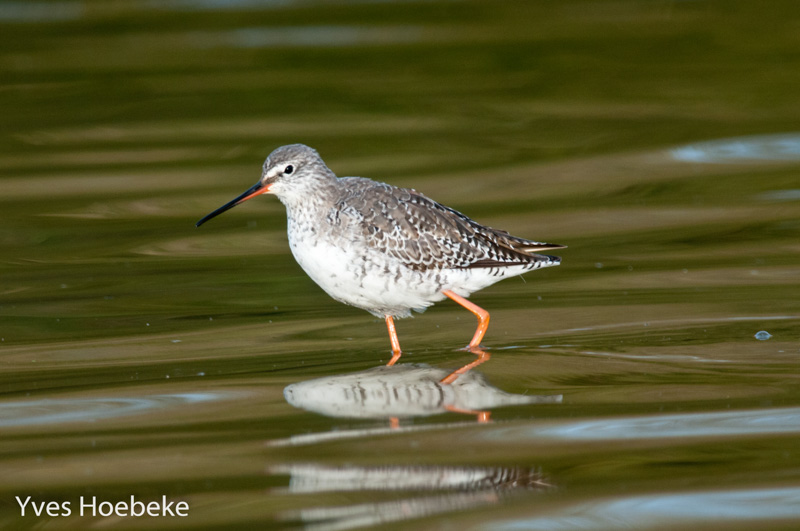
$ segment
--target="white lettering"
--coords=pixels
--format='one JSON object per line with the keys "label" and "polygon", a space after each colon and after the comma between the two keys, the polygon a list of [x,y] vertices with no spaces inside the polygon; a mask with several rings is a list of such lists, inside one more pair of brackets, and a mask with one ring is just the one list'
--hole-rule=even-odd
{"label": "white lettering", "polygon": [[134,496],[131,496],[131,516],[138,517],[143,516],[146,511],[146,507],[144,503],[137,500],[136,501]]}
{"label": "white lettering", "polygon": [[85,509],[91,508],[91,516],[96,516],[96,509],[97,511],[96,502],[96,497],[92,496],[91,500],[91,504],[85,504],[83,495],[80,498],[80,516],[85,516]]}
{"label": "white lettering", "polygon": [[118,501],[114,506],[114,512],[117,516],[122,517],[128,516],[128,504],[123,501]]}
{"label": "white lettering", "polygon": [[49,501],[46,506],[46,511],[48,516],[53,517],[60,516],[61,507],[59,503],[55,501]]}
{"label": "white lettering", "polygon": [[36,516],[41,516],[45,514],[50,517],[71,516],[70,502],[66,501],[60,503],[55,501],[43,502],[38,503],[32,500],[32,496],[28,496],[23,502],[19,496],[14,496],[20,508],[20,515],[25,517],[26,507],[30,504]]}
{"label": "white lettering", "polygon": [[177,516],[184,517],[188,516],[189,507],[188,502],[184,501],[183,501],[176,503],[176,507],[175,509]]}
{"label": "white lettering", "polygon": [[175,515],[172,511],[171,506],[172,506],[174,502],[171,502],[167,503],[167,499],[166,495],[162,495],[162,501],[163,515],[165,516],[169,515],[174,517]]}
{"label": "white lettering", "polygon": [[31,496],[27,497],[24,502],[22,502],[19,496],[15,496],[17,502],[20,507],[21,512],[21,516],[25,516],[25,508],[30,501],[31,500]]}
{"label": "white lettering", "polygon": [[[153,517],[188,517],[190,507],[186,501],[171,501],[163,494],[160,501],[141,502],[131,495],[129,500],[122,500],[114,502],[98,500],[96,496],[87,497],[79,496],[79,515],[95,517],[99,516],[136,517],[148,516]],[[47,516],[51,517],[68,516],[72,515],[71,502],[67,501],[48,501],[36,502],[30,495],[24,499],[20,496],[14,496],[19,507],[21,517],[32,513],[37,516]]]}
{"label": "white lettering", "polygon": [[[100,515],[105,517],[109,516],[114,513],[114,507],[112,503],[107,501],[102,501],[98,507],[98,511]],[[104,509],[104,506],[107,506],[107,509]]]}

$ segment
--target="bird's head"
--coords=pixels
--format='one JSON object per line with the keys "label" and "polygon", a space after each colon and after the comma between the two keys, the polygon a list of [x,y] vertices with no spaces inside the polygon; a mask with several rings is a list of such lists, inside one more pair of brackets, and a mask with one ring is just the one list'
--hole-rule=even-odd
{"label": "bird's head", "polygon": [[293,201],[301,201],[313,192],[313,188],[320,186],[320,182],[329,181],[336,176],[327,167],[314,149],[302,144],[292,144],[277,148],[269,155],[263,165],[261,177],[258,182],[239,196],[204,217],[196,223],[198,227],[207,221],[251,198],[266,193],[275,194],[282,202]]}

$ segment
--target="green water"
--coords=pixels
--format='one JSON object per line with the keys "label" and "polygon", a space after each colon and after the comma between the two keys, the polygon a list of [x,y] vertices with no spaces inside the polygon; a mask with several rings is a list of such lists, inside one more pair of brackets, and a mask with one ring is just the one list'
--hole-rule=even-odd
{"label": "green water", "polygon": [[[0,527],[11,529],[357,528],[496,529],[792,529],[800,525],[800,67],[795,2],[444,2],[75,1],[0,2]],[[463,348],[475,328],[472,315],[448,301],[397,325],[406,363],[425,376],[384,385],[402,401],[374,410],[369,378],[391,355],[383,321],[329,299],[294,263],[286,242],[284,208],[271,196],[252,200],[197,230],[193,222],[256,183],[266,153],[291,141],[313,145],[339,175],[363,175],[416,189],[489,225],[523,236],[565,244],[563,265],[502,282],[471,297],[493,316],[484,344],[492,358],[450,390],[434,386],[437,377],[474,359]],[[114,503],[131,499],[185,501],[189,516],[80,516],[80,497]],[[284,387],[321,378],[306,388],[335,390],[320,402],[338,413],[286,402]],[[22,513],[16,498],[57,503],[54,515]],[[543,402],[498,406],[499,397],[541,397]]]}

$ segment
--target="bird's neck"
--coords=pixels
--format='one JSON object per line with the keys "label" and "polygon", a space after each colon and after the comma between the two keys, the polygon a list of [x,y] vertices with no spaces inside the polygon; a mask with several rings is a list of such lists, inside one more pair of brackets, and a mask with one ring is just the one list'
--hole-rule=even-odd
{"label": "bird's neck", "polygon": [[278,196],[286,208],[289,220],[298,223],[319,223],[325,218],[337,200],[339,191],[336,177],[332,179],[321,179],[313,183],[313,185],[302,188],[295,188]]}

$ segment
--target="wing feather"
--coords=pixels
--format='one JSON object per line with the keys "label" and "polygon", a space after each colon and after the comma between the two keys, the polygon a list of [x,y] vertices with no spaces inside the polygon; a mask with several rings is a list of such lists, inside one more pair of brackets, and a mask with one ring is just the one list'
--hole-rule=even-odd
{"label": "wing feather", "polygon": [[354,182],[348,184],[348,192],[333,207],[356,222],[367,245],[378,249],[412,269],[420,270],[454,268],[483,268],[533,264],[537,262],[559,262],[560,258],[537,253],[544,251],[565,248],[563,245],[535,241],[513,236],[507,232],[483,226],[458,211],[440,204],[415,190],[399,188],[361,178],[346,178]]}

